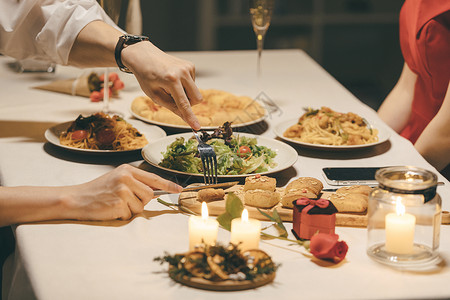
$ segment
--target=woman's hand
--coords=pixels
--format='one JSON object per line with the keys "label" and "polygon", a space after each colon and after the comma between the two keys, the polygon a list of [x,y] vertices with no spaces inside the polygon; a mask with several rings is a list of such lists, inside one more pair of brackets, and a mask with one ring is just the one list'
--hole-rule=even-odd
{"label": "woman's hand", "polygon": [[122,50],[122,61],[135,75],[143,91],[155,102],[169,109],[178,115],[188,123],[193,129],[198,130],[201,128],[197,118],[192,111],[191,105],[194,105],[202,101],[202,96],[195,83],[195,68],[193,64],[187,61],[172,56],[165,53],[159,49],[150,42],[144,41],[128,46]]}
{"label": "woman's hand", "polygon": [[181,192],[182,187],[170,181],[164,179],[154,174],[147,172],[126,164],[124,164],[96,179],[92,181],[79,185],[68,187],[68,193],[64,192],[68,206],[67,211],[67,218],[71,219],[86,220],[107,220],[120,219],[125,220],[129,219],[134,215],[140,213],[144,210],[144,206],[153,198],[153,190],[158,189],[164,190],[175,193]]}
{"label": "woman's hand", "polygon": [[[194,129],[199,131],[200,127],[197,117],[193,114],[191,106],[202,101],[202,96],[195,83],[195,68],[193,64],[165,53],[148,41],[144,41],[125,47],[121,53],[122,63],[134,73],[143,91],[155,102],[169,109],[178,115]],[[115,47],[119,38],[123,33],[101,21],[93,21],[84,27],[78,35],[71,50],[68,64],[79,67],[109,67],[116,66],[114,55]]]}

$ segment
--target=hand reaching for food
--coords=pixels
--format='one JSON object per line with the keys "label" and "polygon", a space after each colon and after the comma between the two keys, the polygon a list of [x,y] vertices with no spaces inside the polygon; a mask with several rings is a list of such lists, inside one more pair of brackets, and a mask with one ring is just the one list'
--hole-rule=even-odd
{"label": "hand reaching for food", "polygon": [[124,63],[135,75],[143,91],[158,104],[169,109],[178,115],[190,125],[193,129],[198,130],[201,128],[198,120],[192,110],[191,106],[201,102],[202,96],[195,84],[195,68],[193,64],[187,61],[172,56],[165,53],[149,42],[142,42],[127,47],[122,52],[122,59]]}

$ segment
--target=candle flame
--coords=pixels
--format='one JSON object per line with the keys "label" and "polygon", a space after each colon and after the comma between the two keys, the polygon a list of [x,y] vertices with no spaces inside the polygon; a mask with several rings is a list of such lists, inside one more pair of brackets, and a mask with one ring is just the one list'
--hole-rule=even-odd
{"label": "candle flame", "polygon": [[207,220],[209,215],[208,213],[208,209],[206,203],[204,202],[202,202],[202,211],[201,215],[203,220]]}
{"label": "candle flame", "polygon": [[248,222],[249,219],[248,214],[248,210],[244,208],[242,212],[241,218],[242,222]]}
{"label": "candle flame", "polygon": [[401,197],[397,197],[396,204],[396,211],[397,215],[402,216],[405,214],[405,210],[406,210],[404,205],[401,202],[402,198]]}

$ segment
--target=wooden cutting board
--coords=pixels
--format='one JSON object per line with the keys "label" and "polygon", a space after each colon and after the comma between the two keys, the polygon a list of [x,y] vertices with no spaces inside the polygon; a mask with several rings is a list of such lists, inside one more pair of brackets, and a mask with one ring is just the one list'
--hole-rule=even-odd
{"label": "wooden cutting board", "polygon": [[[336,213],[336,226],[363,227],[367,226],[367,214],[340,213]],[[180,194],[179,199],[179,204],[201,215],[201,204],[197,199],[197,192],[185,192]],[[281,207],[281,203],[269,209],[260,209],[271,215],[273,210],[276,208],[278,213],[283,221],[292,222],[293,216],[293,209]],[[220,200],[216,201],[207,202],[208,206],[209,215],[217,216],[225,212],[225,200]],[[249,217],[265,221],[269,220],[259,212],[256,207],[245,205],[249,213]],[[242,191],[243,187],[242,185],[237,185],[225,190],[225,192],[237,191],[236,192]],[[325,192],[320,196],[323,198],[327,198],[331,192]]]}
{"label": "wooden cutting board", "polygon": [[[355,213],[336,213],[336,226],[347,227],[367,227],[367,214]],[[180,194],[179,199],[179,204],[185,207],[196,213],[201,214],[201,204],[197,199],[197,192],[185,192]],[[293,209],[285,208],[279,204],[270,209],[260,209],[271,215],[273,210],[276,208],[282,220],[288,222],[292,222],[293,214]],[[214,201],[208,202],[208,210],[210,215],[217,216],[225,212],[225,200]],[[249,213],[249,217],[265,221],[269,220],[265,217],[254,207],[246,205],[246,207]],[[442,224],[450,225],[450,212],[446,211],[442,211]],[[242,185],[237,185],[225,190],[225,192],[237,191],[236,192],[242,191],[243,187]],[[323,192],[321,198],[328,198],[332,192]],[[279,189],[277,190],[281,191],[284,189]]]}

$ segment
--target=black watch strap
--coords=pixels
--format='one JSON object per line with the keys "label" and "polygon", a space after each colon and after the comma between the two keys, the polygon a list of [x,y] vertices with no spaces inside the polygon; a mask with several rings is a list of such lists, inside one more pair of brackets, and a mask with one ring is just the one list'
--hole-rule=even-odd
{"label": "black watch strap", "polygon": [[123,36],[120,36],[115,48],[115,59],[118,66],[121,71],[128,73],[132,73],[123,63],[121,57],[121,53],[123,49],[129,45],[132,45],[142,41],[149,41],[149,38],[145,36],[125,35],[121,35]]}

